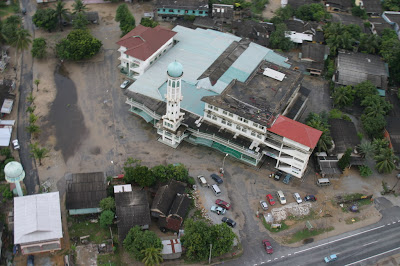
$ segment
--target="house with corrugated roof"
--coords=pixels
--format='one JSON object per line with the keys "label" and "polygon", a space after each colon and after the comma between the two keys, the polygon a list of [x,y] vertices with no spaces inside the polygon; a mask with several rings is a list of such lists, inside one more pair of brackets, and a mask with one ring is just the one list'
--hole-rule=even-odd
{"label": "house with corrugated roof", "polygon": [[68,174],[66,177],[66,208],[69,212],[70,215],[75,215],[96,213],[100,213],[101,211],[99,204],[101,200],[107,197],[107,186],[106,177],[104,172],[93,172],[91,173],[82,173]]}
{"label": "house with corrugated roof", "polygon": [[[299,118],[306,107],[308,95],[310,91],[301,86],[303,74],[297,67],[291,65],[288,58],[249,40],[214,30],[192,29],[177,26],[171,30],[175,32],[173,47],[167,52],[127,89],[125,93],[129,107],[129,111],[141,117],[156,128],[160,137],[158,141],[175,148],[183,141],[212,148],[229,155],[247,164],[256,166],[268,156],[276,160],[275,168],[300,178],[304,175],[309,158],[317,143],[322,132],[307,126],[294,120]],[[152,214],[161,213],[166,216],[166,212],[152,207]]]}
{"label": "house with corrugated roof", "polygon": [[168,21],[175,20],[180,17],[189,16],[196,16],[204,17],[208,16],[209,7],[208,4],[208,0],[157,0],[156,5],[156,18],[159,20]]}
{"label": "house with corrugated roof", "polygon": [[117,43],[120,47],[117,51],[121,53],[119,58],[120,62],[119,68],[122,74],[126,74],[129,78],[136,79],[142,75],[147,69],[172,47],[173,43],[173,36],[177,33],[170,30],[157,26],[154,28],[139,25],[122,37]]}
{"label": "house with corrugated roof", "polygon": [[329,54],[329,50],[330,52],[329,46],[321,44],[315,43],[304,43],[302,46],[302,50],[299,56],[302,62],[309,62],[309,63],[306,67],[307,71],[312,75],[317,75],[317,76],[321,75],[323,70],[324,70],[325,61]]}
{"label": "house with corrugated roof", "polygon": [[60,202],[59,192],[52,192],[50,193],[38,194],[14,198],[14,245],[20,245],[21,254],[30,254],[61,250],[61,240],[63,236]]}

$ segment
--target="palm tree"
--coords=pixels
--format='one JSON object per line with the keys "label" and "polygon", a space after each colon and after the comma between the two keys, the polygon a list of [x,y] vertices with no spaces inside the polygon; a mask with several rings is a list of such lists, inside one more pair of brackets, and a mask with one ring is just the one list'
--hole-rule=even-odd
{"label": "palm tree", "polygon": [[357,148],[360,154],[363,158],[373,158],[375,152],[375,148],[373,144],[369,141],[363,140],[358,146]]}
{"label": "palm tree", "polygon": [[376,154],[379,154],[381,150],[385,150],[385,149],[389,148],[389,141],[385,139],[373,139],[372,144],[374,148]]}
{"label": "palm tree", "polygon": [[399,160],[399,159],[396,155],[395,157],[393,150],[390,148],[385,148],[387,149],[382,149],[379,154],[375,156],[376,164],[376,169],[381,173],[391,173],[395,168],[395,161]]}
{"label": "palm tree", "polygon": [[32,93],[28,93],[30,94],[28,95],[26,101],[31,104],[32,103],[34,102],[35,98]]}
{"label": "palm tree", "polygon": [[34,113],[30,113],[29,118],[29,123],[31,124],[35,124],[35,122],[36,122],[38,118]]}
{"label": "palm tree", "polygon": [[16,48],[15,54],[15,58],[17,58],[17,54],[18,50],[20,52],[23,50],[27,49],[32,41],[30,37],[31,37],[31,35],[28,30],[27,30],[23,28],[19,28],[16,32],[16,37],[11,44],[13,46]]}
{"label": "palm tree", "polygon": [[38,91],[38,87],[40,83],[40,80],[39,79],[35,79],[34,82],[34,83],[37,87],[37,91]]}
{"label": "palm tree", "polygon": [[377,35],[371,34],[362,34],[360,40],[360,49],[361,51],[365,51],[372,54],[376,54],[378,52],[380,45],[380,39]]}
{"label": "palm tree", "polygon": [[382,105],[379,103],[375,101],[373,102],[371,102],[364,110],[364,114],[370,117],[386,116],[386,111],[384,110]]}
{"label": "palm tree", "polygon": [[352,104],[354,100],[354,91],[351,86],[343,86],[335,88],[335,89],[332,95],[332,96],[334,100],[334,104],[340,107],[348,106]]}
{"label": "palm tree", "polygon": [[62,22],[62,18],[68,20],[68,16],[69,12],[68,9],[64,8],[65,7],[65,3],[60,0],[58,0],[56,5],[55,14],[58,18],[59,23],[60,27],[60,30],[63,31]]}
{"label": "palm tree", "polygon": [[332,145],[332,139],[330,135],[330,131],[327,127],[322,121],[323,120],[314,119],[307,122],[308,127],[309,126],[319,130],[322,131],[322,134],[319,140],[318,139],[317,148],[318,152],[324,151],[328,151]]}
{"label": "palm tree", "polygon": [[38,134],[40,131],[40,127],[38,125],[34,124],[30,124],[30,125],[26,127],[26,129],[29,133],[34,134]]}
{"label": "palm tree", "polygon": [[71,14],[83,13],[88,9],[85,4],[84,4],[82,0],[75,0],[74,4],[72,5],[73,9],[73,13]]}
{"label": "palm tree", "polygon": [[146,266],[150,266],[159,265],[163,260],[161,254],[161,250],[160,248],[150,247],[143,250],[140,252],[143,253],[145,257],[144,258],[142,261]]}
{"label": "palm tree", "polygon": [[29,145],[31,150],[31,156],[39,160],[39,165],[42,165],[42,159],[46,157],[50,157],[48,155],[49,150],[45,148],[40,148],[38,143],[36,142],[34,143]]}

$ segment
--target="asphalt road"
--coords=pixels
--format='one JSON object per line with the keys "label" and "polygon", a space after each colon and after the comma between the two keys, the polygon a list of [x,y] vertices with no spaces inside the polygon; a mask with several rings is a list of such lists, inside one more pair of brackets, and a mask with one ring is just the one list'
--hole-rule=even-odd
{"label": "asphalt road", "polygon": [[[244,242],[253,242],[253,248],[249,250],[245,248],[245,253],[238,260],[224,263],[230,265],[325,265],[323,258],[331,254],[337,254],[339,260],[328,265],[371,265],[383,258],[400,252],[400,238],[397,236],[400,229],[400,207],[394,206],[384,198],[378,198],[375,203],[377,207],[381,211],[383,218],[376,224],[357,230],[326,239],[297,248],[292,248],[281,246],[276,243],[273,244],[274,250],[274,254],[270,255],[266,254],[261,243],[262,239],[243,239]],[[247,247],[246,243],[242,243]]]}
{"label": "asphalt road", "polygon": [[[28,194],[35,194],[35,188],[39,183],[38,173],[34,165],[34,161],[30,154],[29,145],[31,135],[25,130],[29,123],[26,111],[27,105],[26,98],[32,90],[33,80],[33,74],[32,70],[33,64],[33,60],[29,49],[22,52],[21,69],[19,81],[19,93],[20,91],[18,111],[17,132],[17,137],[21,146],[19,154],[21,163],[24,168],[26,175],[24,181]],[[23,17],[24,23],[24,27],[30,31],[33,40],[34,36],[34,28],[30,14],[35,14],[36,6],[31,4],[30,0],[21,0],[22,6],[26,8],[27,14]]]}

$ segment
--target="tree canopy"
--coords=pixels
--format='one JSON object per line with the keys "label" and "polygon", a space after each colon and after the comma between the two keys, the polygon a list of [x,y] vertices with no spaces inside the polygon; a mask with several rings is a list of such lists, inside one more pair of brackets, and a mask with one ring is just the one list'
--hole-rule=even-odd
{"label": "tree canopy", "polygon": [[136,260],[141,261],[145,258],[145,253],[142,253],[142,251],[151,248],[162,249],[162,244],[160,239],[154,232],[150,231],[142,231],[139,226],[134,226],[136,227],[131,228],[123,242],[124,247],[128,251],[134,256]]}
{"label": "tree canopy", "polygon": [[56,28],[58,20],[56,15],[56,11],[52,9],[48,8],[46,9],[38,9],[35,13],[32,18],[34,25],[50,32]]}
{"label": "tree canopy", "polygon": [[308,116],[306,120],[306,124],[311,127],[316,129],[322,131],[322,134],[317,144],[317,149],[319,152],[323,151],[327,151],[331,148],[332,144],[332,140],[329,129],[330,125],[328,123],[328,118],[326,114],[324,113],[319,114],[313,113],[311,112]]}
{"label": "tree canopy", "polygon": [[78,60],[87,59],[92,57],[98,53],[102,45],[101,41],[93,37],[88,31],[79,29],[71,31],[66,38],[62,39],[56,46],[56,51],[58,56],[62,59]]}
{"label": "tree canopy", "polygon": [[110,210],[106,210],[102,212],[100,216],[100,224],[101,226],[106,228],[110,226],[113,222],[114,218],[114,212],[113,212]]}
{"label": "tree canopy", "polygon": [[296,17],[302,20],[307,21],[317,21],[317,22],[321,21],[330,17],[330,14],[326,11],[325,7],[321,4],[315,3],[311,3],[313,4],[307,4],[303,5],[296,9],[295,14]]}
{"label": "tree canopy", "polygon": [[157,26],[158,24],[159,26],[159,23],[149,18],[142,18],[140,24],[146,27],[150,27],[153,28]]}
{"label": "tree canopy", "polygon": [[355,92],[352,87],[353,86],[341,86],[335,88],[333,93],[332,95],[335,106],[336,105],[340,107],[350,106],[353,104],[355,96]]}
{"label": "tree canopy", "polygon": [[293,48],[293,44],[289,37],[285,37],[286,25],[282,23],[279,24],[276,24],[276,29],[275,31],[271,33],[270,38],[269,47],[273,48],[274,49],[280,49],[284,51],[287,51]]}
{"label": "tree canopy", "polygon": [[32,47],[31,51],[32,57],[41,59],[45,57],[47,53],[46,48],[48,47],[44,38],[35,38],[33,41]]}
{"label": "tree canopy", "polygon": [[102,199],[99,204],[100,207],[102,211],[108,210],[115,211],[115,201],[113,197],[108,197],[103,199]]}
{"label": "tree canopy", "polygon": [[4,41],[9,44],[11,44],[15,42],[17,38],[17,30],[21,28],[22,22],[21,18],[15,15],[13,15],[6,18],[3,23],[2,21],[1,28],[1,36],[3,40]]}
{"label": "tree canopy", "polygon": [[117,9],[116,14],[115,20],[120,23],[120,28],[122,32],[122,36],[127,34],[129,32],[135,28],[135,20],[132,14],[129,10],[128,6],[125,4],[120,4]]}

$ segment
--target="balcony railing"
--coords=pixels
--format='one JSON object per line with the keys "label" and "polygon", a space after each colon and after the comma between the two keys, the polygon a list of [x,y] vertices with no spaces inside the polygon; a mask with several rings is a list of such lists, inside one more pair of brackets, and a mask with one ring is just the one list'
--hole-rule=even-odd
{"label": "balcony railing", "polygon": [[161,118],[161,116],[156,113],[156,112],[149,109],[149,108],[142,104],[135,101],[131,98],[127,98],[126,103],[130,105],[140,109],[142,110],[152,117],[157,120],[160,120]]}

